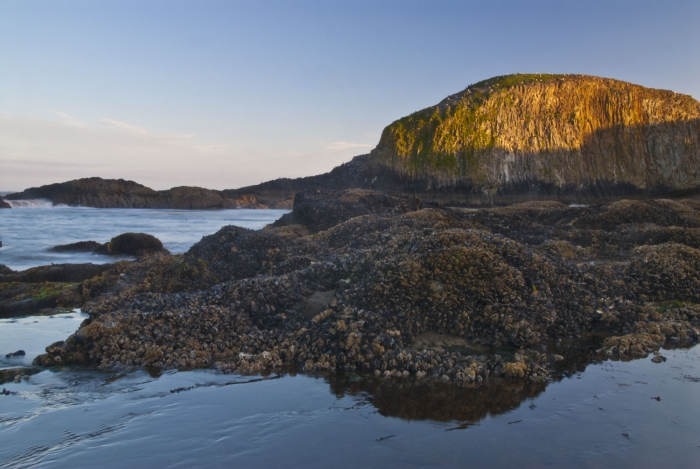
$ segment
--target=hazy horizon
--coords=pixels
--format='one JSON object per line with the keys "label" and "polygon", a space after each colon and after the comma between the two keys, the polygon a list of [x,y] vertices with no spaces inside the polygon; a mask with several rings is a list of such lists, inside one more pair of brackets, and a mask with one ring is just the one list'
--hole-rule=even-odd
{"label": "hazy horizon", "polygon": [[665,2],[635,1],[568,3],[550,1],[452,2],[381,1],[340,4],[316,1],[284,2],[103,1],[71,0],[60,2],[40,1],[6,1],[0,4],[0,106],[0,190],[13,192],[36,186],[86,177],[123,178],[157,189],[187,185],[218,189],[238,188],[281,177],[299,177],[322,173],[374,148],[384,127],[397,119],[431,105],[481,79],[512,73],[576,73],[604,76],[700,97],[700,63],[688,53],[700,46],[700,3],[689,1]]}

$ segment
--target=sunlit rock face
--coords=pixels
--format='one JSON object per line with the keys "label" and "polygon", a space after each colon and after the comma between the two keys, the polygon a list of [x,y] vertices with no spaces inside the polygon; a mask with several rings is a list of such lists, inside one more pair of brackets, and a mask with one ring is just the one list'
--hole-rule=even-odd
{"label": "sunlit rock face", "polygon": [[399,179],[412,192],[435,193],[455,193],[474,202],[509,202],[536,197],[604,198],[630,194],[653,194],[696,191],[700,188],[700,103],[691,97],[670,91],[651,89],[617,80],[581,75],[535,75],[501,76],[477,83],[435,105],[398,120],[385,128],[381,140],[369,159],[376,177],[375,186],[394,185]]}

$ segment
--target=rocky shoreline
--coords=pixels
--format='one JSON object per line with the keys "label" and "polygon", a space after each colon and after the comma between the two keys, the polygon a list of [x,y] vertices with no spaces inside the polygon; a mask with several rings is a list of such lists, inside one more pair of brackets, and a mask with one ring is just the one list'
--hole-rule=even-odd
{"label": "rocky shoreline", "polygon": [[310,191],[297,194],[293,212],[260,232],[228,226],[198,242],[185,255],[152,254],[135,261],[120,261],[100,276],[83,282],[82,306],[91,316],[73,336],[52,345],[34,363],[43,366],[85,362],[99,367],[142,366],[161,368],[215,367],[226,373],[261,373],[287,368],[371,373],[378,376],[424,379],[471,385],[504,380],[543,381],[569,360],[627,359],[656,354],[661,346],[690,346],[700,338],[700,202],[689,200],[622,201],[610,204],[574,207],[555,202],[535,202],[494,209],[460,210],[370,191],[348,190],[339,192]]}
{"label": "rocky shoreline", "polygon": [[[32,268],[22,271],[15,271],[0,263],[0,318],[5,318],[33,314],[40,312],[50,314],[57,308],[62,311],[79,305],[103,291],[98,288],[104,281],[103,274],[108,275],[113,268],[113,264],[85,264],[54,264]],[[54,246],[48,250],[58,252],[91,252],[111,256],[127,255],[139,257],[158,253],[166,255],[170,253],[163,247],[162,242],[153,236],[145,233],[124,233],[103,244],[93,241],[83,241],[66,245]],[[99,286],[96,291],[93,286]]]}

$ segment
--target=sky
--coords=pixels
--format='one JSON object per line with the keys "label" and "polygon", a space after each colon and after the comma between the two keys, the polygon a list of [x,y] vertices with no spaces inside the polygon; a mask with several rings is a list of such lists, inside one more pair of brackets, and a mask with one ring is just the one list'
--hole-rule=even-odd
{"label": "sky", "polygon": [[297,177],[322,173],[375,147],[384,127],[404,116],[431,105],[479,80],[510,73],[579,73],[609,77],[700,97],[700,1],[688,1],[524,1],[333,1],[265,1],[0,0],[0,191],[17,191],[29,187],[91,176],[131,179],[158,190],[186,184],[217,189],[241,187],[280,177]]}

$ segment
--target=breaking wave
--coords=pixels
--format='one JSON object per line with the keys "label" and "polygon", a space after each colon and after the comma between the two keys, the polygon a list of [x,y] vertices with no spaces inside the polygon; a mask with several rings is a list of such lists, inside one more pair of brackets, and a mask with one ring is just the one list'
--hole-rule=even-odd
{"label": "breaking wave", "polygon": [[54,206],[53,202],[48,199],[31,199],[27,200],[5,200],[13,209],[16,208],[53,208]]}

